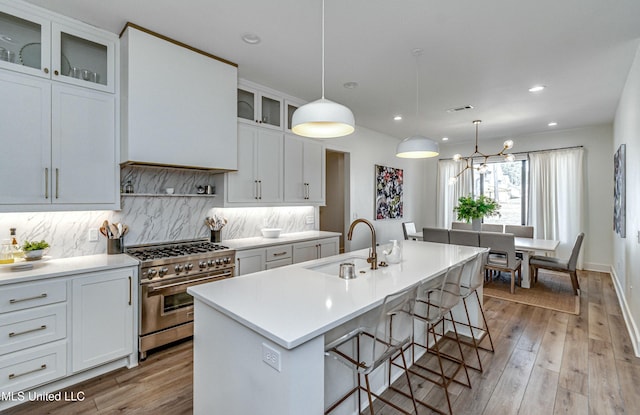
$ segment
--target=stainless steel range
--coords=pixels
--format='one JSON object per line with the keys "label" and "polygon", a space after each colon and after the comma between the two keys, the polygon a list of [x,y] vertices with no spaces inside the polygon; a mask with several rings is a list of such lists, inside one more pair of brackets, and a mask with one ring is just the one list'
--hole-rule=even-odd
{"label": "stainless steel range", "polygon": [[140,268],[140,315],[139,342],[140,360],[145,359],[148,351],[155,348],[193,335],[193,326],[194,312],[193,299],[186,291],[189,286],[206,283],[234,276],[235,258],[236,251],[220,244],[212,243],[205,239],[166,243],[130,246],[126,248],[126,253],[141,261]]}

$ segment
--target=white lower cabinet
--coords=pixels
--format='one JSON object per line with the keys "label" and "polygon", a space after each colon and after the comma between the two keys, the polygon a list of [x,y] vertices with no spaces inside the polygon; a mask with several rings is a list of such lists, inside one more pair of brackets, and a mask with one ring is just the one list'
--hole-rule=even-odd
{"label": "white lower cabinet", "polygon": [[0,356],[0,391],[8,393],[23,391],[42,384],[64,377],[67,373],[67,344],[66,340],[62,340],[56,342],[26,349],[13,353]]}
{"label": "white lower cabinet", "polygon": [[134,315],[133,298],[135,278],[131,270],[112,270],[73,278],[72,285],[72,366],[74,372],[90,368],[127,355],[131,354],[133,349],[133,323]]}
{"label": "white lower cabinet", "polygon": [[244,250],[236,251],[236,265],[235,274],[236,276],[248,274],[264,270],[265,264],[265,249],[252,249],[248,250]]}
{"label": "white lower cabinet", "polygon": [[338,253],[339,237],[333,237],[312,241],[302,242],[293,244],[293,263],[298,263],[330,256],[337,255]]}

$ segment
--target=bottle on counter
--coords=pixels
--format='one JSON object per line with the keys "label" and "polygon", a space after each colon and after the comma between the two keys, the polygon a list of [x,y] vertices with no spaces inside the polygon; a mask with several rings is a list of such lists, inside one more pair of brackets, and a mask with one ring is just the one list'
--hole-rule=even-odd
{"label": "bottle on counter", "polygon": [[14,259],[15,258],[16,259],[24,257],[24,253],[21,248],[17,240],[16,235],[16,228],[10,228],[11,244]]}
{"label": "bottle on counter", "polygon": [[128,194],[132,194],[134,193],[134,189],[131,180],[127,181],[125,186],[124,189],[124,193]]}
{"label": "bottle on counter", "polygon": [[11,246],[11,241],[10,239],[6,239],[2,241],[2,245],[0,247],[0,264],[10,264],[14,262],[13,251],[13,250]]}

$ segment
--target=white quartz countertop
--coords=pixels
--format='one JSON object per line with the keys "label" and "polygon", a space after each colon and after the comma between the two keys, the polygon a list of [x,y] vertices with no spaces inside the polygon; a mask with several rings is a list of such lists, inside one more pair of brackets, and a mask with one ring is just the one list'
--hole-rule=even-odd
{"label": "white quartz countertop", "polygon": [[367,249],[292,265],[188,288],[189,293],[201,301],[285,348],[292,349],[382,304],[385,296],[426,280],[437,277],[450,266],[470,258],[482,250],[480,248],[415,241],[402,241],[403,262],[374,270],[356,266],[357,271],[365,269],[366,273],[358,275],[357,279],[348,280],[306,268],[341,261],[354,257],[367,258]]}
{"label": "white quartz countertop", "polygon": [[222,244],[236,250],[243,250],[266,247],[276,245],[306,241],[340,236],[341,234],[336,232],[320,231],[306,231],[300,232],[282,234],[277,238],[273,238],[255,237],[235,239],[223,240]]}
{"label": "white quartz countertop", "polygon": [[136,266],[140,263],[130,256],[125,254],[110,255],[106,254],[93,255],[54,259],[49,259],[33,262],[33,269],[20,271],[11,271],[11,265],[23,264],[25,262],[3,265],[0,268],[0,285],[64,276],[68,276],[81,273]]}

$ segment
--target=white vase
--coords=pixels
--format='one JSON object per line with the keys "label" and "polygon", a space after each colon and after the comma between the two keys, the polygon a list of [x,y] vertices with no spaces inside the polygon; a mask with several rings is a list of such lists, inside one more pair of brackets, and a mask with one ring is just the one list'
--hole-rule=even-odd
{"label": "white vase", "polygon": [[473,231],[481,231],[482,218],[473,218],[472,221],[472,227]]}

